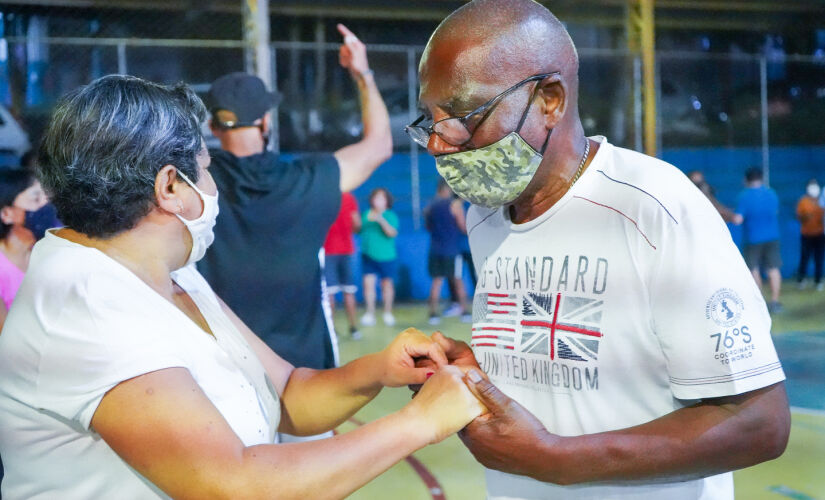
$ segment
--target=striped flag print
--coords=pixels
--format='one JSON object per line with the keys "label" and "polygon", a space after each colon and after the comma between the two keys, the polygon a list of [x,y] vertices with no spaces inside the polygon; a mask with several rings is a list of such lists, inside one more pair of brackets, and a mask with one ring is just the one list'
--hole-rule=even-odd
{"label": "striped flag print", "polygon": [[474,325],[472,329],[472,347],[493,347],[506,350],[515,350],[516,325],[520,310],[518,299],[515,294],[492,293],[479,293],[474,299],[473,311]]}

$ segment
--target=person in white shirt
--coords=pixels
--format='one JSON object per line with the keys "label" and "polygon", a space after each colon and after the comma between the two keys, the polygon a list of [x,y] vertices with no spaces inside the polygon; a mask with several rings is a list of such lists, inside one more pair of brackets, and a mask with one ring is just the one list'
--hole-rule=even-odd
{"label": "person in white shirt", "polygon": [[[38,175],[67,228],[50,231],[33,249],[27,274],[0,336],[0,449],[6,469],[1,492],[5,499],[88,498],[342,498],[414,451],[456,432],[484,409],[463,382],[460,369],[449,366],[440,345],[413,328],[402,332],[386,349],[331,370],[315,370],[291,366],[259,340],[215,294],[193,266],[213,240],[218,191],[207,169],[210,161],[199,128],[206,112],[199,98],[187,86],[166,87],[128,76],[107,76],[66,96],[57,106],[41,146]],[[276,431],[309,436],[333,429],[378,394],[382,387],[426,382],[420,395],[401,410],[348,433],[310,443],[276,444]],[[437,371],[414,366],[417,357],[427,357],[445,368]]]}
{"label": "person in white shirt", "polygon": [[411,136],[435,156],[437,169],[456,193],[474,204],[466,221],[478,280],[473,309],[472,347],[437,335],[452,363],[475,368],[467,374],[475,393],[490,410],[459,433],[467,447],[487,469],[488,498],[553,499],[734,499],[731,471],[780,456],[788,441],[790,418],[783,373],[770,336],[771,321],[764,302],[720,217],[708,200],[676,168],[656,159],[611,145],[604,137],[586,138],[578,112],[578,60],[572,41],[562,24],[544,7],[530,0],[475,0],[456,11],[437,28],[424,51],[419,70],[423,116],[407,128]]}

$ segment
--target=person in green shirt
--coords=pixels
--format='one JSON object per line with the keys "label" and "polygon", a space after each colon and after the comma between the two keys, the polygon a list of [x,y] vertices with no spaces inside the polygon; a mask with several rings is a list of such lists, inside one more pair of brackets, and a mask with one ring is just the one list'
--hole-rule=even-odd
{"label": "person in green shirt", "polygon": [[383,304],[383,320],[385,325],[392,327],[395,323],[392,308],[395,291],[394,284],[398,266],[395,239],[398,233],[399,222],[398,217],[391,209],[393,201],[392,196],[386,188],[376,188],[369,195],[369,209],[362,214],[361,241],[363,281],[363,292],[367,310],[360,320],[362,325],[371,326],[376,324],[375,310],[376,300],[376,280],[380,276]]}

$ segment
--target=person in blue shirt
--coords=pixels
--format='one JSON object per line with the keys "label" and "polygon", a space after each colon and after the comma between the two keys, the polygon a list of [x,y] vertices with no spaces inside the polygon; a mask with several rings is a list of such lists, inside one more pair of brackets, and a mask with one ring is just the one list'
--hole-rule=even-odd
{"label": "person in blue shirt", "polygon": [[462,200],[455,198],[450,186],[440,177],[435,197],[425,209],[426,228],[432,237],[428,259],[428,271],[432,279],[431,289],[428,301],[429,307],[429,324],[436,325],[440,323],[439,306],[442,284],[445,277],[456,293],[456,297],[459,304],[459,313],[463,322],[470,322],[472,319],[470,315],[466,292],[461,276],[463,265],[461,250],[462,236],[466,236],[465,217]]}
{"label": "person in blue shirt", "polygon": [[779,209],[779,201],[775,191],[764,185],[762,169],[752,166],[745,173],[746,188],[739,194],[734,223],[743,226],[744,247],[743,251],[746,263],[750,269],[760,289],[762,285],[762,270],[767,274],[771,294],[768,308],[771,313],[781,312],[782,307],[779,301],[781,285],[781,274],[780,239],[778,215]]}

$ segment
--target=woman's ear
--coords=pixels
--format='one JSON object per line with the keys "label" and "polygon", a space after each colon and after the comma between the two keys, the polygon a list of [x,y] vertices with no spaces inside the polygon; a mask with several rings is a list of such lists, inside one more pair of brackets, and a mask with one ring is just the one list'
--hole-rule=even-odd
{"label": "woman's ear", "polygon": [[155,194],[158,207],[170,213],[180,213],[183,209],[183,205],[179,191],[179,182],[177,176],[177,168],[172,165],[166,165],[157,173],[155,181]]}
{"label": "woman's ear", "polygon": [[539,97],[542,102],[542,111],[544,115],[545,127],[549,129],[555,128],[562,119],[565,113],[567,105],[567,86],[559,76],[552,79],[543,81],[539,93]]}
{"label": "woman's ear", "polygon": [[9,206],[4,206],[0,211],[0,221],[5,224],[14,224],[15,220],[14,213],[14,208]]}

